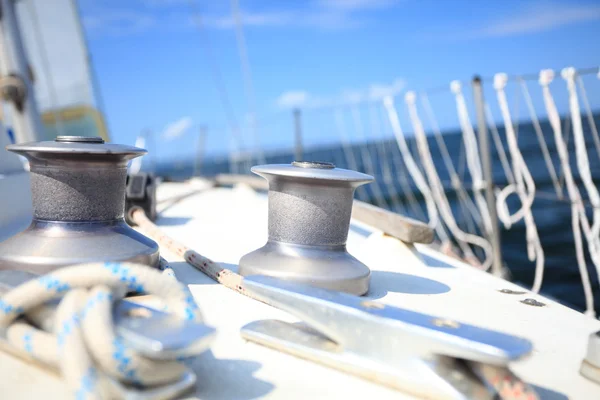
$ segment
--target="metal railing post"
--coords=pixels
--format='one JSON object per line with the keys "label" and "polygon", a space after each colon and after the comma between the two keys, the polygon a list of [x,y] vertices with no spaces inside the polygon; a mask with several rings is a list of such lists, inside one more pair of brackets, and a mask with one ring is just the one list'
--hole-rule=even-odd
{"label": "metal railing post", "polygon": [[293,109],[294,125],[295,147],[294,155],[296,161],[303,161],[303,153],[302,132],[301,109]]}
{"label": "metal railing post", "polygon": [[502,276],[503,272],[500,235],[497,214],[493,180],[492,164],[485,109],[485,103],[481,79],[479,76],[475,76],[472,81],[477,118],[479,146],[482,166],[482,170],[485,182],[485,193],[487,205],[490,215],[492,228],[491,237],[488,238],[492,245],[493,253],[493,260],[491,268],[492,274],[496,276]]}
{"label": "metal railing post", "polygon": [[206,126],[201,126],[199,131],[199,135],[197,141],[197,147],[195,160],[194,167],[194,176],[200,176],[202,169],[203,162],[204,156],[204,148],[206,136],[206,132],[207,130]]}

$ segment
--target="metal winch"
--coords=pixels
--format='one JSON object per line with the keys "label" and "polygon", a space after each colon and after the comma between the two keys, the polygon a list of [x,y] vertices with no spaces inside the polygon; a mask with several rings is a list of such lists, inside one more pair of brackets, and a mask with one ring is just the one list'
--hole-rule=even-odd
{"label": "metal winch", "polygon": [[359,186],[373,181],[373,177],[359,172],[337,168],[333,164],[314,162],[294,162],[290,164],[282,164],[255,166],[251,170],[269,181],[268,201],[269,205],[268,226],[268,240],[265,246],[242,257],[239,263],[240,275],[264,275],[338,291],[361,295],[368,291],[370,275],[370,269],[348,253],[346,249],[346,244],[351,216],[354,190]]}
{"label": "metal winch", "polygon": [[127,162],[146,153],[143,149],[125,145],[107,144],[99,137],[59,136],[56,140],[6,146],[8,150],[26,157],[30,163],[33,218],[31,225],[24,231],[0,244],[0,269],[19,269],[41,274],[63,266],[83,263],[105,261],[128,261],[154,266],[158,266],[159,256],[158,244],[129,227],[124,220]]}

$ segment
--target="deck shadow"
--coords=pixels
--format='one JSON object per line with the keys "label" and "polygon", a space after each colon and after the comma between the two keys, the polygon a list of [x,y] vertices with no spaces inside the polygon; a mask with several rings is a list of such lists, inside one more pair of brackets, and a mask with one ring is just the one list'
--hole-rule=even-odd
{"label": "deck shadow", "polygon": [[419,255],[422,259],[425,265],[425,266],[435,268],[456,268],[456,267],[436,258],[426,254],[419,252],[418,253]]}
{"label": "deck shadow", "polygon": [[192,218],[190,217],[166,217],[160,216],[157,221],[157,226],[173,226],[184,225],[189,222]]}
{"label": "deck shadow", "polygon": [[262,366],[260,362],[235,359],[219,359],[214,356],[211,351],[206,351],[188,364],[197,374],[197,382],[195,390],[195,394],[200,398],[211,399],[215,398],[224,399],[252,399],[264,397],[274,389],[274,385],[269,382],[259,379],[253,376]]}
{"label": "deck shadow", "polygon": [[389,292],[411,294],[419,294],[432,295],[446,293],[452,289],[447,285],[438,281],[413,275],[396,272],[382,271],[372,271],[371,278],[370,289],[366,296],[370,298],[382,298]]}
{"label": "deck shadow", "polygon": [[570,398],[562,393],[549,389],[536,385],[531,385],[539,396],[540,400],[567,400]]}

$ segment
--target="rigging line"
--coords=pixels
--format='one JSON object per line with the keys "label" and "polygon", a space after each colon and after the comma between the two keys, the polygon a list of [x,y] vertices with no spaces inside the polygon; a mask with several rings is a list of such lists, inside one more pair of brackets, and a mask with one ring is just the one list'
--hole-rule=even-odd
{"label": "rigging line", "polygon": [[48,53],[44,44],[40,28],[40,23],[37,11],[32,1],[25,1],[26,7],[32,21],[33,31],[39,52],[41,64],[41,68],[44,72],[46,79],[46,84],[50,101],[50,108],[55,120],[56,125],[59,135],[66,135],[63,121],[57,108],[58,106],[58,99],[56,93],[56,87],[50,68]]}
{"label": "rigging line", "polygon": [[[209,66],[217,92],[227,120],[232,137],[232,143],[234,147],[233,154],[241,150],[244,146],[238,122],[226,89],[223,79],[212,50],[209,39],[204,34],[204,28],[202,20],[202,16],[196,0],[188,0],[188,4],[192,15],[193,24],[200,35],[203,49],[205,54],[205,58],[208,62]],[[233,163],[230,156],[230,165]]]}
{"label": "rigging line", "polygon": [[441,155],[451,180],[451,184],[459,199],[459,203],[463,211],[465,221],[470,232],[474,234],[475,230],[474,224],[479,224],[481,220],[476,206],[471,198],[465,190],[461,180],[454,166],[444,139],[436,119],[430,102],[426,93],[421,93],[420,99],[429,123],[433,131],[435,139],[438,145]]}
{"label": "rigging line", "polygon": [[376,142],[378,156],[381,162],[380,164],[383,178],[383,182],[385,186],[394,211],[398,210],[401,214],[405,214],[405,208],[400,199],[397,193],[393,181],[389,161],[387,149],[385,145],[381,117],[381,108],[376,106],[376,103],[371,103],[369,107],[369,112],[368,116],[370,125],[373,135],[377,137]]}
{"label": "rigging line", "polygon": [[575,244],[577,262],[582,282],[586,304],[586,315],[594,316],[595,314],[592,288],[583,251],[583,246],[581,233],[580,229],[585,229],[588,242],[588,250],[591,256],[594,264],[598,265],[598,252],[599,238],[591,235],[591,231],[587,222],[587,217],[583,208],[581,195],[577,186],[574,181],[570,166],[568,147],[561,131],[561,121],[552,95],[549,86],[554,77],[554,72],[551,70],[541,70],[539,77],[539,82],[542,87],[544,102],[549,120],[554,133],[554,137],[561,165],[564,172],[568,194],[572,202],[571,210],[572,214],[572,227]]}
{"label": "rigging line", "polygon": [[429,183],[433,197],[441,216],[449,230],[457,240],[459,246],[463,252],[463,256],[474,266],[479,266],[479,262],[469,246],[471,244],[481,247],[486,254],[484,263],[479,268],[486,270],[492,265],[492,251],[491,244],[483,238],[466,233],[459,228],[455,220],[441,181],[435,167],[423,126],[419,116],[416,104],[416,94],[413,92],[407,92],[405,96],[405,100],[407,104],[412,125],[415,134],[419,152]]}
{"label": "rigging line", "polygon": [[81,13],[78,0],[71,0],[72,6],[71,8],[75,19],[78,31],[82,40],[86,58],[86,64],[90,75],[90,79],[92,83],[95,102],[96,100],[98,108],[102,115],[104,124],[108,132],[110,132],[109,122],[106,115],[106,111],[102,89],[99,83],[98,74],[93,62],[91,53],[89,50],[89,41],[82,22],[83,19]]}
{"label": "rigging line", "polygon": [[[358,106],[356,104],[351,107],[351,112],[354,122],[355,132],[358,133],[359,139],[364,142],[360,147],[360,152],[363,166],[368,174],[376,178],[374,164],[368,144]],[[369,186],[373,191],[375,203],[381,208],[387,209],[390,207],[385,200],[381,189],[379,185],[379,180],[377,179]]]}
{"label": "rigging line", "polygon": [[[532,81],[536,81],[540,78],[538,73],[527,73],[523,74],[508,75],[509,81],[519,80]],[[582,68],[578,70],[578,75],[592,75],[598,73],[598,67],[591,67],[589,68]],[[488,83],[493,82],[493,77],[485,77],[481,80]]]}
{"label": "rigging line", "polygon": [[[531,207],[535,198],[535,183],[519,148],[517,136],[514,130],[506,96],[505,89],[508,79],[506,74],[500,73],[495,75],[494,87],[504,122],[510,155],[516,183],[509,185],[501,190],[496,202],[499,219],[504,223],[506,229],[510,229],[513,224],[523,219],[525,222],[528,259],[536,262],[535,276],[532,291],[538,293],[542,285],[544,269],[544,254],[539,237],[535,221],[532,214]],[[516,193],[521,201],[521,208],[511,216],[506,203],[507,197],[512,193]]]}
{"label": "rigging line", "polygon": [[398,146],[402,154],[402,159],[418,189],[424,197],[427,210],[428,220],[428,225],[436,230],[441,239],[442,243],[447,243],[449,238],[438,216],[437,210],[429,187],[409,149],[406,139],[402,130],[396,109],[391,95],[384,98],[384,105],[387,111],[390,124],[395,135]]}
{"label": "rigging line", "polygon": [[[401,188],[410,208],[413,212],[414,217],[422,221],[427,221],[426,211],[424,211],[421,202],[418,201],[415,195],[408,179],[408,171],[406,171],[406,165],[401,159],[401,155],[400,150],[397,145],[390,147],[391,155],[391,160],[392,170],[395,171]],[[382,105],[380,108],[380,116],[385,128],[391,129],[391,125],[389,121],[386,117],[386,110]],[[394,137],[393,131],[392,136]]]}
{"label": "rigging line", "polygon": [[[580,176],[583,182],[591,202],[596,207],[600,207],[600,194],[594,183],[592,178],[582,124],[580,108],[578,102],[577,89],[575,85],[575,80],[577,72],[574,68],[567,68],[562,71],[563,78],[567,81],[567,85],[569,92],[569,106],[571,111],[572,117],[574,140],[577,157],[577,165]],[[600,210],[595,212],[594,216],[593,229],[594,235],[600,234]]]}
{"label": "rigging line", "polygon": [[481,214],[484,230],[489,238],[492,234],[492,224],[491,219],[485,198],[483,195],[484,184],[482,168],[479,153],[479,148],[470,119],[460,83],[457,80],[450,83],[451,90],[455,95],[456,104],[459,120],[463,134],[464,145],[466,154],[466,162],[473,181],[473,186],[477,189],[474,191],[475,201]]}
{"label": "rigging line", "polygon": [[[336,129],[341,141],[342,147],[348,168],[352,170],[358,171],[358,166],[356,158],[353,150],[353,146],[349,142],[347,131],[344,121],[344,117],[342,109],[336,108],[334,112],[334,121]],[[368,202],[368,193],[364,186],[359,186],[356,190],[358,194],[362,196],[363,200]]]}
{"label": "rigging line", "polygon": [[[592,229],[592,238],[598,238],[600,231],[600,195],[591,175],[589,162],[583,129],[575,82],[577,71],[573,68],[567,68],[562,71],[562,77],[566,80],[569,93],[569,107],[572,115],[573,133],[577,162],[577,167],[590,201],[594,207]],[[599,278],[600,278],[600,265],[596,265]]]}
{"label": "rigging line", "polygon": [[540,147],[542,151],[546,166],[551,177],[554,187],[558,197],[562,198],[564,194],[556,173],[545,139],[539,120],[535,111],[529,91],[525,81],[520,80],[519,83],[528,108],[531,120],[533,124]]}
{"label": "rigging line", "polygon": [[257,160],[261,165],[266,163],[264,154],[260,146],[256,114],[256,100],[246,42],[243,30],[243,23],[239,5],[239,0],[231,0],[232,13],[235,23],[236,39],[240,61],[244,83],[244,87],[247,101],[249,106],[251,120],[250,125],[253,137],[254,145],[257,156]]}
{"label": "rigging line", "polygon": [[501,140],[499,132],[496,124],[493,118],[490,107],[488,103],[486,103],[485,106],[486,117],[488,121],[488,125],[492,134],[493,139],[502,165],[505,175],[509,184],[514,184],[515,180],[514,176],[509,164],[503,144]]}
{"label": "rigging line", "polygon": [[512,120],[514,121],[513,123],[513,127],[517,141],[519,136],[520,120],[520,102],[519,89],[517,85],[514,89],[515,93],[515,97],[513,111],[513,115]]}
{"label": "rigging line", "polygon": [[[567,113],[563,120],[564,125],[560,124],[562,125],[562,134],[564,137],[565,142],[568,149],[570,138],[570,115],[571,114]],[[559,182],[562,188],[566,183],[565,182],[564,170],[562,167],[562,163],[559,175]]]}
{"label": "rigging line", "polygon": [[[394,166],[394,170],[398,172],[398,180],[405,197],[407,200],[412,211],[413,211],[415,218],[416,218],[422,221],[427,221],[426,213],[423,209],[422,205],[417,199],[413,191],[409,181],[407,177],[408,173],[406,170],[406,166],[395,151],[391,159],[392,165]],[[393,149],[397,149],[396,145]]]}
{"label": "rigging line", "polygon": [[465,143],[464,139],[461,134],[460,143],[459,155],[458,164],[458,171],[457,171],[461,180],[461,181],[465,182],[466,168],[466,164],[465,147]]}
{"label": "rigging line", "polygon": [[587,94],[583,80],[578,73],[577,79],[583,103],[586,109],[587,117],[589,126],[591,130],[598,157],[600,158],[600,138],[588,98]]}

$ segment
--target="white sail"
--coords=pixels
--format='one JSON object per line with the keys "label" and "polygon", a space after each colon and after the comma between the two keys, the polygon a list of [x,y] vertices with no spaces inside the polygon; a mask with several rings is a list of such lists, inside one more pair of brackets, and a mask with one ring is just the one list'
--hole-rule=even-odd
{"label": "white sail", "polygon": [[41,112],[45,128],[44,137],[49,138],[62,134],[93,136],[101,136],[108,139],[103,118],[99,111],[100,106],[94,85],[93,72],[89,63],[87,47],[75,0],[55,0],[49,1],[23,0],[17,3],[17,14],[22,33],[27,56],[33,75],[35,96]]}

